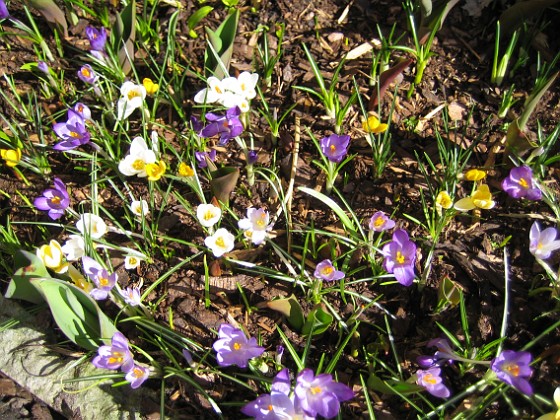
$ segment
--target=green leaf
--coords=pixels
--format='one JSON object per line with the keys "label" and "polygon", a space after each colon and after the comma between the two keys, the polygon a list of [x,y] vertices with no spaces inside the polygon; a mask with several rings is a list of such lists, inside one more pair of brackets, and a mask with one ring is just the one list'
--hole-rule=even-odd
{"label": "green leaf", "polygon": [[118,54],[120,64],[123,72],[127,74],[130,72],[133,66],[135,33],[136,19],[136,8],[135,1],[133,0],[125,7],[121,13],[117,16],[111,32],[110,42],[112,50]]}
{"label": "green leaf", "polygon": [[373,374],[371,374],[368,379],[367,384],[368,388],[375,391],[380,392],[387,394],[397,395],[402,394],[411,394],[423,391],[425,389],[418,385],[409,382],[397,381],[393,380],[385,381]]}
{"label": "green leaf", "polygon": [[504,11],[499,18],[500,23],[501,22],[504,34],[508,34],[514,31],[522,25],[523,23],[542,12],[545,8],[549,7],[559,2],[560,0],[532,0],[530,1],[521,1],[517,2]]}
{"label": "green leaf", "polygon": [[304,324],[304,319],[303,310],[301,306],[296,298],[294,294],[293,294],[287,298],[273,300],[273,301],[266,302],[266,306],[270,309],[274,310],[281,313],[286,316],[287,320],[291,327],[297,331],[301,331]]}
{"label": "green leaf", "polygon": [[30,282],[31,280],[41,278],[49,278],[51,277],[47,269],[44,265],[41,259],[34,254],[20,249],[14,256],[14,273],[5,294],[5,298],[10,298],[24,300],[33,303],[39,303],[43,301],[42,296]]}
{"label": "green leaf", "polygon": [[203,6],[192,14],[187,20],[187,24],[190,31],[189,34],[195,39],[198,35],[194,32],[194,28],[198,25],[200,21],[206,17],[214,8],[210,6]]}
{"label": "green leaf", "polygon": [[68,27],[64,12],[63,12],[53,0],[28,0],[29,4],[37,10],[49,23],[63,34],[64,38],[68,38]]}
{"label": "green leaf", "polygon": [[67,337],[76,344],[88,350],[96,350],[99,346],[100,340],[108,344],[112,336],[117,330],[111,321],[101,310],[94,299],[81,289],[71,284],[61,280],[44,278],[31,280],[31,283],[43,297],[49,306],[56,324]]}
{"label": "green leaf", "polygon": [[233,50],[234,42],[237,30],[239,15],[239,10],[228,16],[217,29],[216,31],[206,28],[208,46],[205,53],[205,72],[206,76],[214,76],[221,79],[229,75],[228,72]]}
{"label": "green leaf", "polygon": [[304,325],[303,324],[302,333],[304,335],[319,335],[325,332],[333,322],[334,318],[330,313],[326,311],[321,307],[318,307],[310,312]]}
{"label": "green leaf", "polygon": [[321,201],[331,209],[339,218],[345,227],[352,232],[356,233],[356,229],[350,218],[346,214],[340,206],[333,200],[329,197],[320,192],[310,188],[304,187],[299,187],[299,190]]}

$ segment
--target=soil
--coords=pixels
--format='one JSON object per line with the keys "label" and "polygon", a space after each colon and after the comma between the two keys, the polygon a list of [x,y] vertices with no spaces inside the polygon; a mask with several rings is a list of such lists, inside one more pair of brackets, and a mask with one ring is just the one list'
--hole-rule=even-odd
{"label": "soil", "polygon": [[[430,243],[428,232],[405,215],[424,221],[420,191],[427,192],[427,184],[418,167],[429,156],[440,172],[436,134],[445,124],[443,111],[431,113],[442,104],[448,104],[448,122],[457,134],[444,138],[445,144],[453,143],[462,148],[477,142],[468,167],[485,167],[491,191],[497,191],[508,170],[502,142],[506,123],[522,111],[522,104],[534,85],[536,54],[533,46],[526,66],[521,68],[498,89],[490,81],[496,17],[509,6],[509,2],[494,2],[476,19],[459,6],[452,9],[434,40],[433,52],[422,81],[409,99],[406,94],[414,77],[414,65],[405,70],[400,85],[384,94],[379,113],[386,116],[396,95],[391,132],[393,157],[380,179],[374,179],[371,154],[362,131],[359,110],[354,106],[342,129],[353,138],[350,153],[357,155],[345,170],[346,178],[338,184],[345,198],[363,221],[379,210],[395,216],[398,226],[406,229],[420,248],[416,273],[421,273]],[[548,296],[531,294],[537,286],[547,284],[528,249],[528,230],[535,218],[555,217],[544,203],[515,201],[498,192],[496,208],[484,211],[479,219],[468,216],[456,217],[446,229],[434,255],[432,268],[425,287],[358,283],[346,287],[378,301],[360,314],[359,348],[378,347],[378,356],[394,366],[391,354],[376,326],[385,326],[386,310],[395,346],[405,372],[415,373],[415,356],[426,353],[426,342],[441,335],[438,323],[464,340],[458,308],[436,313],[438,287],[444,279],[454,280],[464,292],[471,340],[477,347],[499,338],[504,307],[504,248],[497,246],[510,237],[507,247],[511,294],[510,320],[505,348],[519,349],[558,319],[557,302]],[[269,104],[283,112],[296,102],[293,116],[299,116],[299,128],[292,116],[283,124],[279,146],[273,145],[265,120],[257,115],[250,117],[259,151],[259,166],[271,166],[274,153],[288,181],[296,130],[301,130],[300,158],[295,185],[321,188],[323,179],[313,161],[318,155],[306,129],[319,138],[332,133],[333,123],[325,119],[322,104],[294,86],[317,86],[301,45],[305,42],[328,80],[345,53],[378,36],[377,25],[386,36],[395,23],[395,34],[408,33],[405,14],[399,2],[323,0],[315,1],[262,0],[243,5],[232,63],[233,72],[254,69],[255,31],[259,24],[286,24],[282,63],[276,66],[271,87],[265,93]],[[148,297],[149,304],[158,301],[156,319],[210,348],[220,324],[234,318],[252,334],[259,334],[267,350],[273,351],[280,342],[276,329],[279,325],[299,351],[305,346],[305,339],[292,331],[279,313],[262,308],[266,301],[295,292],[307,306],[300,290],[287,283],[261,276],[257,277],[224,262],[212,263],[210,305],[205,306],[204,267],[200,259],[175,272]],[[46,239],[41,231],[25,223],[49,221],[26,204],[20,196],[34,198],[51,185],[51,179],[24,172],[31,185],[14,178],[14,172],[3,165],[0,176],[1,222],[11,222],[22,243],[38,244]],[[126,271],[119,261],[119,282],[123,285],[141,282],[148,286],[195,251],[168,240],[156,245],[152,262],[142,264],[137,271]],[[0,43],[0,72],[13,77],[20,93],[38,89],[37,78],[20,66],[37,60],[31,44],[19,36],[10,36],[11,45]],[[531,350],[540,360],[531,381],[536,391],[550,397],[560,378],[560,370],[556,351],[560,332],[554,330]],[[159,221],[159,231],[167,236],[201,245],[205,236],[195,220],[171,197]],[[313,223],[317,229],[335,232],[341,228],[326,207],[296,190],[290,213],[295,228]],[[169,383],[167,412],[174,418],[200,418],[208,415],[208,405],[201,396],[179,383]],[[49,154],[52,171],[72,189],[74,204],[88,196],[89,164],[72,162],[58,154]],[[248,206],[263,206],[274,211],[278,205],[265,182],[249,187],[243,177],[230,199],[230,209],[240,217]],[[349,98],[355,80],[364,99],[375,93],[367,80],[372,58],[370,52],[347,62],[340,75],[338,91]],[[76,55],[85,53],[84,28],[89,22],[86,16],[70,29],[64,44],[65,57],[56,61],[52,67],[64,71],[71,82],[76,72]],[[560,120],[558,84],[553,85],[540,102],[527,127],[550,134]],[[400,399],[372,392],[376,412],[382,418],[416,418]],[[244,401],[248,398],[234,384],[218,377],[206,378],[208,393],[219,402]],[[284,272],[285,267],[269,246],[254,250],[236,249],[233,255]],[[365,359],[345,354],[339,364],[339,378],[360,388],[358,372],[368,375]],[[183,64],[200,70],[205,47],[204,39],[181,36]],[[548,8],[541,20],[554,22],[539,33],[548,41],[539,46],[543,58],[557,54],[559,38],[553,33],[560,14]],[[334,354],[339,343],[336,329],[313,340],[310,364],[315,367],[321,354]],[[512,83],[520,100],[505,119],[497,117],[502,94]],[[455,393],[479,379],[473,372],[462,376],[452,369],[445,379]],[[122,216],[123,204],[108,185],[100,191],[106,210]],[[197,79],[187,75],[184,94],[186,113],[197,113],[191,98],[202,87]],[[243,167],[243,157],[233,144],[219,151],[219,163]],[[343,418],[359,417],[366,411],[362,392],[344,408]],[[37,136],[32,124],[4,103],[0,106],[5,116]],[[484,418],[510,418],[510,408],[501,399],[488,408]],[[158,120],[180,132],[186,128],[171,109],[163,108]],[[64,112],[65,106],[56,99],[41,98],[40,109],[49,116]],[[356,309],[333,293],[328,302],[346,319]],[[203,22],[215,29],[226,15],[221,3],[209,1],[216,9]],[[183,2],[179,33],[187,33],[186,18],[196,10],[195,2]],[[551,164],[546,184],[558,193],[559,167]],[[281,218],[275,226],[277,244],[285,247],[289,239]],[[163,5],[155,12],[165,31],[173,8]],[[299,252],[305,238],[294,232],[290,237],[295,254]],[[55,225],[47,228],[52,237],[63,243],[66,233]],[[249,304],[260,309],[249,313],[236,284],[241,284]],[[172,132],[160,132],[173,146],[180,147],[179,139]],[[145,181],[130,182],[138,196],[147,189]],[[534,414],[530,405],[518,401],[523,416]],[[239,416],[239,407],[223,408],[228,418]],[[20,6],[14,5],[12,14],[25,20]],[[391,61],[408,57],[404,52],[394,51]],[[350,250],[332,240],[339,255]],[[467,184],[460,184],[459,197],[468,195]],[[51,30],[45,27],[48,45],[54,45]],[[4,260],[9,261],[12,253],[0,247]],[[197,197],[185,189],[185,197],[195,203]],[[407,34],[399,43],[412,46]],[[7,90],[5,80],[0,80],[0,88]],[[356,268],[361,259],[356,251]],[[54,133],[46,133],[54,143]],[[123,240],[116,235],[107,240]]]}

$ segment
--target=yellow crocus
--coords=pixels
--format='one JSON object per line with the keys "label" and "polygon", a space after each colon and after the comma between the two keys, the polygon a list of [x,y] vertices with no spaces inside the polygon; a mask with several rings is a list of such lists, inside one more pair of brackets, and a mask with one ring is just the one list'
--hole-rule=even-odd
{"label": "yellow crocus", "polygon": [[495,206],[495,202],[492,199],[492,195],[487,184],[481,184],[473,193],[471,196],[463,198],[455,203],[454,208],[459,211],[465,212],[476,208],[483,209],[491,209]]}
{"label": "yellow crocus", "polygon": [[147,95],[152,95],[156,93],[159,89],[159,84],[154,83],[150,78],[144,78],[143,81],[143,85],[146,90]]}
{"label": "yellow crocus", "polygon": [[445,209],[449,209],[453,206],[453,202],[450,196],[447,191],[440,191],[436,198],[436,205]]}
{"label": "yellow crocus", "polygon": [[536,419],[539,420],[560,420],[560,387],[556,387],[553,397],[556,405],[556,410],[552,412],[543,415]]}
{"label": "yellow crocus", "polygon": [[20,161],[22,157],[22,154],[21,149],[17,148],[18,149],[1,149],[0,151],[0,155],[5,162],[7,166],[11,167],[15,167]]}
{"label": "yellow crocus", "polygon": [[479,169],[474,168],[467,171],[464,175],[464,179],[468,180],[469,181],[478,181],[483,179],[487,176],[486,171]]}
{"label": "yellow crocus", "polygon": [[163,161],[159,161],[154,163],[149,163],[145,165],[145,170],[149,181],[158,181],[164,174],[166,170],[166,165]]}
{"label": "yellow crocus", "polygon": [[184,162],[181,162],[179,166],[178,171],[179,176],[184,177],[190,177],[194,176],[194,172],[192,168]]}
{"label": "yellow crocus", "polygon": [[362,126],[365,131],[369,133],[373,133],[376,134],[381,133],[387,130],[388,126],[388,124],[382,123],[380,121],[377,117],[373,115],[369,115],[367,119],[368,120],[363,121]]}

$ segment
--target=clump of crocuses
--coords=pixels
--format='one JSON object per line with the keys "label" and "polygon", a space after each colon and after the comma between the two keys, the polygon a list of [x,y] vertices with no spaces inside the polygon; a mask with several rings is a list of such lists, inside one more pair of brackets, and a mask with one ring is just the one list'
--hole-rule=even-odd
{"label": "clump of crocuses", "polygon": [[149,378],[149,368],[135,363],[129,348],[129,343],[126,337],[118,331],[114,333],[111,341],[111,345],[104,345],[99,347],[97,356],[92,360],[92,364],[98,368],[113,370],[120,370],[126,374],[125,378],[131,385],[134,390]]}
{"label": "clump of crocuses", "polygon": [[48,212],[48,216],[55,221],[63,216],[70,203],[70,198],[63,181],[58,178],[54,178],[54,188],[50,188],[43,191],[42,196],[38,197],[34,200],[34,205],[37,209]]}
{"label": "clump of crocuses", "polygon": [[294,418],[313,419],[320,415],[325,418],[331,418],[339,414],[341,402],[348,401],[354,397],[353,391],[346,385],[335,381],[331,374],[323,374],[315,375],[311,369],[305,368],[298,374],[293,392],[289,371],[287,367],[279,372],[273,380],[270,394],[264,394],[246,405],[242,409],[243,414],[260,419]]}
{"label": "clump of crocuses", "polygon": [[223,367],[234,365],[245,368],[250,360],[259,356],[265,351],[264,347],[259,346],[255,337],[248,338],[242,330],[226,323],[220,325],[218,333],[218,340],[213,344],[213,348],[217,353],[216,357],[219,365]]}
{"label": "clump of crocuses", "polygon": [[393,234],[392,241],[385,245],[382,250],[382,254],[384,257],[383,267],[388,273],[393,274],[398,282],[405,286],[410,286],[415,278],[414,265],[416,258],[416,245],[411,241],[406,231],[402,229],[397,229]]}

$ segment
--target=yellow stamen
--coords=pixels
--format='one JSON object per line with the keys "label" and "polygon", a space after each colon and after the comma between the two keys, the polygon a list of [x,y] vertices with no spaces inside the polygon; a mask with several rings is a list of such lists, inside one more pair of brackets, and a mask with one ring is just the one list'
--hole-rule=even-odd
{"label": "yellow stamen", "polygon": [[400,252],[402,251],[397,251],[396,257],[396,261],[400,264],[403,264],[405,261],[405,256]]}
{"label": "yellow stamen", "polygon": [[522,188],[526,188],[525,189],[529,187],[529,185],[527,181],[523,178],[522,178],[519,180],[519,184]]}
{"label": "yellow stamen", "polygon": [[518,365],[514,363],[510,363],[512,364],[507,364],[504,368],[509,374],[515,377],[519,376],[520,372],[520,369]]}
{"label": "yellow stamen", "polygon": [[311,387],[310,390],[313,395],[315,395],[321,393],[322,391],[321,387],[317,386],[315,387]]}
{"label": "yellow stamen", "polygon": [[241,349],[241,345],[240,344],[236,342],[236,343],[233,344],[233,349],[235,350],[239,350]]}
{"label": "yellow stamen", "polygon": [[225,243],[223,237],[218,237],[215,242],[219,247],[225,248]]}

